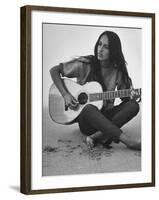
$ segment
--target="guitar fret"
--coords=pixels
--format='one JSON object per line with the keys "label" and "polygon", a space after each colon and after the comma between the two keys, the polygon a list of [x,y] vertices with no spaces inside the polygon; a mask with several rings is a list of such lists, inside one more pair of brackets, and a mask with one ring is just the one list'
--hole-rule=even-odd
{"label": "guitar fret", "polygon": [[115,98],[115,92],[113,92],[113,98]]}
{"label": "guitar fret", "polygon": [[111,92],[109,92],[109,99],[111,99]]}
{"label": "guitar fret", "polygon": [[110,92],[110,99],[112,99],[112,92]]}
{"label": "guitar fret", "polygon": [[128,95],[128,90],[126,90],[126,98]]}
{"label": "guitar fret", "polygon": [[122,90],[121,93],[121,97],[124,97],[123,92]]}
{"label": "guitar fret", "polygon": [[113,93],[112,91],[110,97],[111,95],[111,99],[113,99]]}
{"label": "guitar fret", "polygon": [[120,93],[122,92],[118,91],[117,94],[118,94],[117,97],[121,95]]}
{"label": "guitar fret", "polygon": [[114,97],[114,92],[112,92],[112,100]]}

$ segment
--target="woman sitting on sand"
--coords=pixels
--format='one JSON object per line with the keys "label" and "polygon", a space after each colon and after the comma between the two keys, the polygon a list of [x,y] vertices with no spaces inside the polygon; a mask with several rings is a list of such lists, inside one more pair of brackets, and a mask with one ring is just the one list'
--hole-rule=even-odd
{"label": "woman sitting on sand", "polygon": [[[132,88],[132,82],[127,70],[126,63],[122,50],[121,43],[119,36],[115,33],[110,31],[104,31],[99,37],[95,45],[94,50],[94,55],[82,57],[72,60],[68,62],[62,63],[50,69],[51,76],[55,84],[64,98],[65,104],[67,106],[71,109],[75,109],[78,105],[77,101],[71,94],[67,92],[64,86],[62,81],[61,76],[64,76],[70,78],[76,77],[78,83],[82,85],[88,82],[93,81],[97,81],[101,84],[104,91],[109,91],[124,89],[128,89]],[[104,101],[103,107],[100,111],[96,106],[90,104],[86,105],[74,122],[78,123],[81,131],[86,137],[86,141],[87,145],[91,148],[95,146],[98,142],[103,144],[107,144],[113,141],[117,143],[120,142],[124,143],[127,147],[132,149],[139,150],[141,149],[141,142],[137,141],[133,138],[129,136],[121,130],[121,127],[129,121],[136,116],[139,111],[139,105],[136,101],[136,97],[132,89],[131,98],[122,98],[122,102],[118,105],[114,107],[114,100]]]}

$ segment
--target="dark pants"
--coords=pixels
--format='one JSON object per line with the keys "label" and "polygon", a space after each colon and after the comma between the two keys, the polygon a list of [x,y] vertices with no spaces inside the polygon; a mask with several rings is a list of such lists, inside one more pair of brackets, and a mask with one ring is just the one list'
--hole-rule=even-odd
{"label": "dark pants", "polygon": [[123,102],[119,105],[115,106],[111,109],[107,110],[101,109],[103,110],[99,110],[96,106],[90,104],[86,105],[78,117],[76,121],[80,124],[79,125],[81,131],[84,135],[89,136],[93,134],[98,131],[100,131],[104,134],[106,138],[111,139],[116,142],[119,140],[120,135],[122,132],[120,128],[129,121],[135,116],[136,116],[139,111],[139,104],[134,100],[129,100],[131,101]]}

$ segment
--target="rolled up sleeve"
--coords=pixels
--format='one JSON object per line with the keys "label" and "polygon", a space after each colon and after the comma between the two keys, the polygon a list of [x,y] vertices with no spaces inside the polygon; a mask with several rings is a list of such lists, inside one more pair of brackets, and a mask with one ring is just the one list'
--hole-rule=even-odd
{"label": "rolled up sleeve", "polygon": [[[79,57],[79,58],[71,60],[71,61],[60,63],[58,66],[60,74],[63,77],[72,78],[76,78],[77,82],[82,85],[85,84],[90,74],[91,70],[90,58],[88,57]],[[50,74],[53,71],[53,67],[50,71]]]}
{"label": "rolled up sleeve", "polygon": [[80,62],[77,60],[73,60],[68,62],[62,63],[60,63],[62,71],[62,76],[70,78],[77,78],[81,75],[79,73],[81,66],[82,68],[82,62]]}

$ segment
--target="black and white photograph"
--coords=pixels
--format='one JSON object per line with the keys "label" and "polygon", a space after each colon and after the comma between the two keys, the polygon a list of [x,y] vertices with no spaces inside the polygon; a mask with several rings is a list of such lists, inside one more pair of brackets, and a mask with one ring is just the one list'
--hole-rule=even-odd
{"label": "black and white photograph", "polygon": [[150,13],[125,12],[119,11],[93,10],[69,8],[62,8],[30,6],[26,6],[21,8],[21,192],[27,194],[59,192],[97,190],[110,189],[153,186],[155,178],[155,158],[154,145],[155,141],[154,130],[155,125],[154,116],[154,91],[155,37],[154,33],[155,27],[154,14]]}
{"label": "black and white photograph", "polygon": [[43,172],[43,176],[79,174],[125,172],[141,171],[141,118],[142,112],[141,77],[142,69],[141,44],[142,30],[138,28],[88,26],[61,24],[50,24],[44,23],[42,28],[43,32],[43,128],[43,163],[42,168]]}

